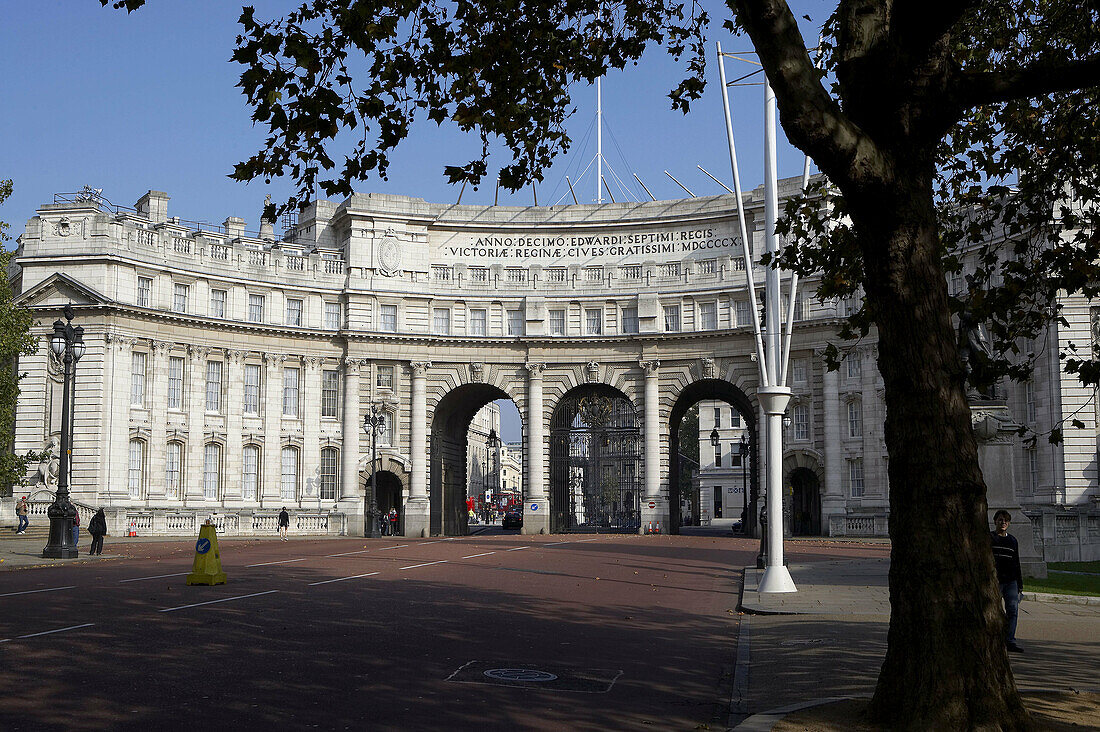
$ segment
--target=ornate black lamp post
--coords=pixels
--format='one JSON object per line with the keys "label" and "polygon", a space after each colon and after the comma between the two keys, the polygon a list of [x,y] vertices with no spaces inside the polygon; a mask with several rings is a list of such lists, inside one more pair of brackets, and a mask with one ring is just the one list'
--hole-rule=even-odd
{"label": "ornate black lamp post", "polygon": [[70,412],[71,384],[75,376],[75,365],[84,354],[86,346],[83,340],[83,327],[70,325],[74,315],[71,304],[64,308],[65,322],[58,320],[54,322],[54,332],[50,340],[50,350],[63,364],[63,398],[58,485],[54,501],[47,512],[50,522],[50,531],[48,543],[41,554],[45,558],[77,558],[79,548],[73,543],[72,528],[77,511],[69,499],[68,480],[70,466],[72,421]]}
{"label": "ornate black lamp post", "polygon": [[749,446],[745,434],[742,433],[738,447],[738,451],[741,459],[741,469],[743,481],[743,506],[741,516],[742,532],[747,534],[748,526],[747,522],[748,508],[747,481]]}
{"label": "ornate black lamp post", "polygon": [[[709,436],[712,446],[716,449],[715,458],[715,464],[718,465],[720,461],[720,455],[717,451],[720,445],[720,436],[716,428],[713,428]],[[721,498],[712,496],[712,510],[715,514],[712,518],[718,518],[716,509],[718,508],[719,504],[714,498]]]}
{"label": "ornate black lamp post", "polygon": [[385,413],[376,404],[371,404],[369,411],[364,417],[364,430],[371,435],[371,444],[372,454],[370,480],[370,490],[369,503],[367,512],[371,538],[380,538],[379,514],[377,501],[376,480],[376,473],[377,447],[379,436],[384,430],[386,425]]}
{"label": "ornate black lamp post", "polygon": [[486,451],[485,488],[482,499],[483,516],[486,524],[490,523],[490,519],[491,513],[489,505],[490,496],[492,495],[489,488],[490,466],[495,464],[495,452],[501,441],[494,429],[496,428],[491,428],[486,441]]}

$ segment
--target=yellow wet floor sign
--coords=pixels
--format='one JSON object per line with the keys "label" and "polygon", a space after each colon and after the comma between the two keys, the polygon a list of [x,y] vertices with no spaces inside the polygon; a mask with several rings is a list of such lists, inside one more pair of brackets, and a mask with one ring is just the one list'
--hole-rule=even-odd
{"label": "yellow wet floor sign", "polygon": [[228,576],[222,571],[220,560],[220,554],[214,525],[208,522],[200,527],[199,537],[196,543],[195,555],[192,572],[186,576],[186,585],[193,585],[202,584],[207,585],[225,584]]}

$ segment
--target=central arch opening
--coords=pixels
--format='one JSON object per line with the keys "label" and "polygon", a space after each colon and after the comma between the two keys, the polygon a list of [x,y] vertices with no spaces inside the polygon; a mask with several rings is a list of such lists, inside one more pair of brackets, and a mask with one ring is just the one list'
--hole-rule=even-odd
{"label": "central arch opening", "polygon": [[589,384],[572,389],[561,398],[551,418],[550,441],[550,502],[551,532],[636,532],[640,526],[642,445],[635,407],[622,392],[604,384]]}

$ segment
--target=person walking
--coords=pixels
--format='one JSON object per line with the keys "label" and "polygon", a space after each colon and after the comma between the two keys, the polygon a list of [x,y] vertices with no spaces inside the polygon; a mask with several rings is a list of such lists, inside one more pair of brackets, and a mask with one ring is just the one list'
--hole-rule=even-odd
{"label": "person walking", "polygon": [[278,527],[281,540],[288,541],[287,533],[289,526],[289,514],[284,506],[278,516]]}
{"label": "person walking", "polygon": [[28,516],[29,508],[27,501],[27,496],[23,496],[18,502],[16,506],[16,512],[18,519],[18,523],[17,534],[23,534],[27,528],[29,524]]}
{"label": "person walking", "polygon": [[92,536],[92,540],[88,554],[91,555],[99,555],[102,553],[103,539],[107,532],[104,510],[100,508],[89,522],[88,529],[88,533]]}
{"label": "person walking", "polygon": [[1023,652],[1015,637],[1017,626],[1019,604],[1023,590],[1022,573],[1017,539],[1008,532],[1012,515],[1006,510],[1000,509],[994,515],[995,530],[991,534],[992,549],[997,577],[1004,605],[1006,619],[1005,642],[1007,649],[1011,652]]}
{"label": "person walking", "polygon": [[72,529],[72,541],[74,548],[78,546],[79,543],[80,519],[79,509],[76,509],[74,515]]}
{"label": "person walking", "polygon": [[387,517],[390,528],[390,536],[396,536],[398,520],[398,516],[395,507],[391,507]]}

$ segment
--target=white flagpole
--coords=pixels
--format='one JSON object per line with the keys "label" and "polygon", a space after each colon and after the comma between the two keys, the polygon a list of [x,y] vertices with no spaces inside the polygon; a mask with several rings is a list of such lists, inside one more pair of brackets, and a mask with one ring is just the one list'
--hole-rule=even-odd
{"label": "white flagpole", "polygon": [[602,91],[601,78],[597,78],[597,178],[596,182],[597,190],[597,203],[602,205],[602,162],[603,158],[602,151]]}

